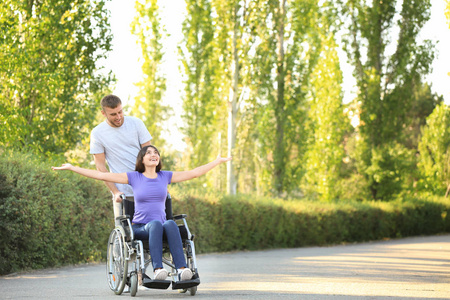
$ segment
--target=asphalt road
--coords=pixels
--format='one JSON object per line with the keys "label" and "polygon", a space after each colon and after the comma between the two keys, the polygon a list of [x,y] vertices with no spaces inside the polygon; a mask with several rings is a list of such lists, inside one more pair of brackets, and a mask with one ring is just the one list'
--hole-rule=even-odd
{"label": "asphalt road", "polygon": [[[209,299],[348,299],[450,299],[450,234],[430,237],[418,237],[386,241],[328,247],[316,247],[250,252],[240,252],[221,254],[198,255],[198,263],[201,283],[194,298]],[[96,264],[28,272],[0,277],[0,299],[120,299],[130,297],[129,293],[117,296],[107,287],[104,264]],[[181,299],[192,298],[189,294],[182,294],[170,289],[166,290],[139,290],[136,297],[146,299]]]}

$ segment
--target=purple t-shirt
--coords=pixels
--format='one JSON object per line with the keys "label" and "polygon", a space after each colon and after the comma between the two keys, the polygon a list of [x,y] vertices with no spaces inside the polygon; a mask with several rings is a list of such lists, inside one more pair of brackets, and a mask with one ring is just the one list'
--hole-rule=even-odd
{"label": "purple t-shirt", "polygon": [[128,180],[133,189],[135,204],[135,213],[132,221],[133,223],[146,224],[154,220],[158,220],[162,223],[166,222],[165,207],[165,202],[167,195],[167,187],[171,182],[173,172],[169,171],[161,171],[157,173],[157,178],[153,179],[145,177],[142,173],[136,172],[127,172]]}

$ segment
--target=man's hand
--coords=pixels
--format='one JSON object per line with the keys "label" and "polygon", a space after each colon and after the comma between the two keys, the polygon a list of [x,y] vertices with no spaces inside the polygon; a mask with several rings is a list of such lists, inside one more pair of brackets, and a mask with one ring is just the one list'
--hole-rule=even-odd
{"label": "man's hand", "polygon": [[120,196],[125,194],[121,192],[117,192],[119,193],[115,193],[114,196],[115,202],[120,203],[122,202],[122,197]]}

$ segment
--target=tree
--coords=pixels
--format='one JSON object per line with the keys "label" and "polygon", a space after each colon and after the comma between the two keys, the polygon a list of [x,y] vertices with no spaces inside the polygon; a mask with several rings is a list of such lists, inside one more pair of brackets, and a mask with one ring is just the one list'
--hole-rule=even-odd
{"label": "tree", "polygon": [[434,111],[435,107],[443,101],[443,96],[432,92],[430,84],[418,82],[417,86],[411,96],[411,103],[408,111],[406,111],[406,116],[402,134],[401,135],[405,146],[409,149],[417,150],[422,128],[426,123],[427,117]]}
{"label": "tree", "polygon": [[[357,82],[358,94],[356,101],[361,103],[360,125],[359,129],[360,137],[358,145],[361,163],[358,171],[366,176],[373,199],[386,199],[397,192],[399,186],[398,181],[405,177],[396,166],[404,166],[412,158],[406,158],[405,139],[403,128],[408,125],[407,117],[414,98],[414,94],[421,86],[421,78],[430,71],[431,63],[434,57],[432,43],[428,41],[418,44],[418,33],[430,16],[430,0],[398,1],[392,0],[371,2],[356,0],[340,1],[343,25],[349,29],[344,36],[345,50],[354,69],[354,76]],[[394,174],[389,180],[381,181],[384,177],[379,174]],[[406,159],[405,163],[394,164],[389,162]],[[378,158],[383,158],[384,164],[378,164]],[[398,32],[398,36],[394,37],[394,32]]]}
{"label": "tree", "polygon": [[136,1],[135,7],[137,14],[132,24],[132,31],[138,38],[142,51],[143,62],[142,67],[144,78],[141,82],[137,83],[139,90],[138,94],[135,99],[135,105],[133,105],[132,111],[135,116],[141,118],[151,134],[153,138],[152,143],[158,145],[164,145],[164,140],[161,135],[163,126],[162,123],[167,119],[167,115],[169,108],[162,104],[162,98],[166,89],[166,79],[162,73],[161,66],[164,54],[162,42],[164,31],[161,26],[161,21],[159,15],[159,8],[157,0],[147,0],[142,2]]}
{"label": "tree", "polygon": [[342,78],[342,73],[340,69],[334,38],[333,34],[325,32],[325,35],[320,38],[323,42],[322,53],[311,77],[311,100],[310,108],[308,112],[309,133],[308,149],[305,155],[305,166],[306,171],[305,178],[308,184],[307,188],[318,194],[319,198],[323,200],[328,201],[335,199],[337,195],[337,188],[338,180],[341,175],[340,170],[344,155],[343,142],[343,136],[349,125],[349,123],[344,115],[344,110],[342,102],[342,92],[341,88]]}
{"label": "tree", "polygon": [[258,37],[260,42],[256,49],[252,70],[252,89],[256,89],[258,118],[258,139],[260,155],[265,163],[265,178],[271,181],[265,183],[274,195],[280,195],[297,187],[304,172],[302,165],[306,138],[304,127],[307,109],[306,96],[308,92],[311,75],[316,64],[320,53],[319,19],[318,15],[319,7],[317,1],[268,1],[261,9],[264,15],[257,28]]}
{"label": "tree", "polygon": [[247,87],[248,70],[250,51],[255,42],[255,11],[260,3],[253,1],[213,1],[214,9],[217,15],[216,22],[217,46],[219,62],[217,63],[224,69],[224,74],[222,82],[220,82],[221,98],[224,99],[227,106],[227,154],[234,157],[233,161],[227,162],[227,190],[229,194],[235,194],[237,190],[237,185],[240,175],[237,171],[240,167],[242,163],[237,146],[237,139],[240,130],[237,125],[241,123],[243,117],[242,106]]}
{"label": "tree", "polygon": [[[236,145],[238,129],[242,114],[239,109],[242,98],[244,86],[241,68],[245,69],[247,53],[251,46],[251,31],[249,21],[252,5],[256,2],[248,1],[203,1],[187,1],[188,17],[184,24],[185,44],[183,51],[184,68],[187,75],[184,104],[187,126],[185,130],[194,149],[195,156],[191,157],[194,164],[203,163],[207,161],[212,149],[225,150],[235,158],[227,164],[227,191],[231,194],[236,193],[238,174],[235,166],[241,165]],[[217,136],[219,141],[215,143]]]}
{"label": "tree", "polygon": [[[426,175],[425,180],[428,181],[426,185],[429,183],[435,190],[440,191],[446,185],[446,190],[445,197],[448,197],[450,190],[450,157],[449,146],[450,144],[448,130],[449,126],[448,122],[450,119],[448,106],[445,106],[441,101],[441,104],[435,108],[434,112],[427,120],[427,126],[425,127],[421,142],[419,145],[419,150],[421,154],[420,159],[419,167],[424,175]],[[448,21],[450,21],[450,1],[446,0],[446,5],[445,14]],[[450,22],[448,22],[449,26],[450,29]]]}
{"label": "tree", "polygon": [[88,134],[88,125],[94,117],[99,98],[112,81],[112,76],[99,75],[97,63],[111,48],[111,37],[108,20],[108,13],[104,7],[105,1],[99,0],[90,1],[86,0],[77,1],[69,0],[59,1],[53,0],[29,1],[5,0],[0,5],[0,79],[0,145],[4,147],[15,147],[32,149],[44,153],[62,153],[71,148]]}
{"label": "tree", "polygon": [[431,115],[427,118],[426,125],[422,129],[422,136],[419,145],[420,157],[418,166],[423,178],[422,181],[425,189],[434,191],[434,192],[448,196],[450,189],[450,109],[446,104],[442,103],[436,107]]}
{"label": "tree", "polygon": [[[190,151],[189,164],[191,168],[206,163],[217,156],[224,148],[222,141],[226,136],[226,105],[221,96],[221,83],[224,79],[224,71],[219,64],[219,55],[217,34],[215,30],[214,21],[215,23],[212,1],[208,0],[200,1],[186,1],[187,17],[183,23],[184,40],[180,49],[185,77],[184,83],[185,85],[183,103],[185,126],[183,131],[187,137],[187,142]],[[220,178],[226,175],[215,175],[222,170],[219,168],[213,172],[211,177],[199,179],[203,182],[207,181],[214,182],[214,186],[221,187],[226,182]]]}

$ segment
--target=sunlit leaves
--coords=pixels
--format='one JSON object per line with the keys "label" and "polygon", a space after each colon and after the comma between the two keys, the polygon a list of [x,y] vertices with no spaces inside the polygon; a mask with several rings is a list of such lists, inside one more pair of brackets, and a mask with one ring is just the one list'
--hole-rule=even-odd
{"label": "sunlit leaves", "polygon": [[[397,150],[401,148],[393,145],[410,143],[411,138],[405,135],[405,128],[409,127],[412,122],[409,118],[411,109],[417,101],[415,94],[422,86],[422,77],[430,72],[431,63],[434,57],[433,46],[428,40],[418,44],[420,30],[429,19],[431,2],[427,0],[403,1],[390,0],[384,1],[369,1],[349,0],[340,2],[343,15],[343,23],[349,25],[344,36],[345,49],[351,63],[354,67],[354,76],[357,82],[358,92],[357,100],[361,103],[360,125],[358,129],[361,135],[361,145],[365,144],[365,152],[359,157],[364,163],[360,165],[359,172],[367,175],[366,179],[373,183],[371,189],[374,198],[385,197],[389,195],[386,186],[378,185],[372,164],[376,160],[373,156],[375,152],[384,157],[389,157],[409,161],[413,158],[406,158],[407,154]],[[402,171],[396,167],[404,164],[385,163],[376,168],[381,173],[397,173]],[[395,194],[398,189],[393,187],[390,193]],[[396,155],[392,156],[388,151],[394,151]],[[383,189],[382,196],[376,192]],[[380,151],[387,151],[386,153],[378,153]],[[400,176],[403,180],[406,176]]]}
{"label": "sunlit leaves", "polygon": [[[183,98],[184,120],[186,125],[183,130],[187,137],[187,144],[190,151],[188,160],[191,167],[197,166],[214,159],[219,153],[226,156],[227,142],[227,103],[230,86],[229,65],[229,48],[224,39],[229,37],[228,27],[229,15],[225,9],[234,1],[217,1],[203,0],[201,1],[186,1],[187,17],[183,23],[183,44],[180,51],[182,57],[185,88]],[[224,189],[226,185],[226,177],[225,168],[217,168],[206,178],[200,179],[201,182],[215,187]]]}
{"label": "sunlit leaves", "polygon": [[423,184],[425,189],[434,191],[441,195],[445,194],[450,184],[450,109],[448,105],[441,103],[436,107],[431,115],[427,119],[427,124],[422,128],[423,133],[419,144],[420,158],[418,166],[423,178]]}
{"label": "sunlit leaves", "polygon": [[10,0],[2,2],[0,9],[1,22],[0,47],[1,58],[0,67],[0,104],[3,123],[0,130],[0,135],[4,137],[0,143],[4,146],[11,146],[31,148],[46,153],[61,153],[71,148],[89,133],[86,128],[94,116],[98,93],[107,87],[112,78],[98,75],[96,62],[105,56],[110,49],[111,36],[109,31],[108,14],[104,7],[104,1],[58,1],[54,0],[27,2]]}
{"label": "sunlit leaves", "polygon": [[162,98],[166,90],[166,80],[162,71],[161,66],[164,54],[163,49],[162,40],[165,33],[162,28],[159,7],[156,0],[148,0],[146,1],[136,1],[135,6],[137,14],[132,24],[132,31],[137,37],[142,50],[143,63],[142,65],[143,79],[137,84],[139,91],[132,108],[133,114],[143,120],[147,128],[153,137],[152,144],[159,145],[163,145],[164,139],[161,134],[163,122],[167,119],[168,108],[162,104]]}
{"label": "sunlit leaves", "polygon": [[342,81],[342,76],[333,35],[328,37],[322,36],[323,45],[321,55],[312,75],[311,82],[310,108],[308,112],[308,122],[309,138],[307,150],[305,157],[305,167],[306,171],[305,178],[307,183],[304,189],[309,190],[310,194],[317,194],[319,199],[327,201],[333,200],[337,198],[337,186],[339,178],[342,176],[340,170],[344,155],[344,149],[343,140],[344,134],[349,125],[349,121],[344,115],[342,100],[342,92],[340,84]]}

